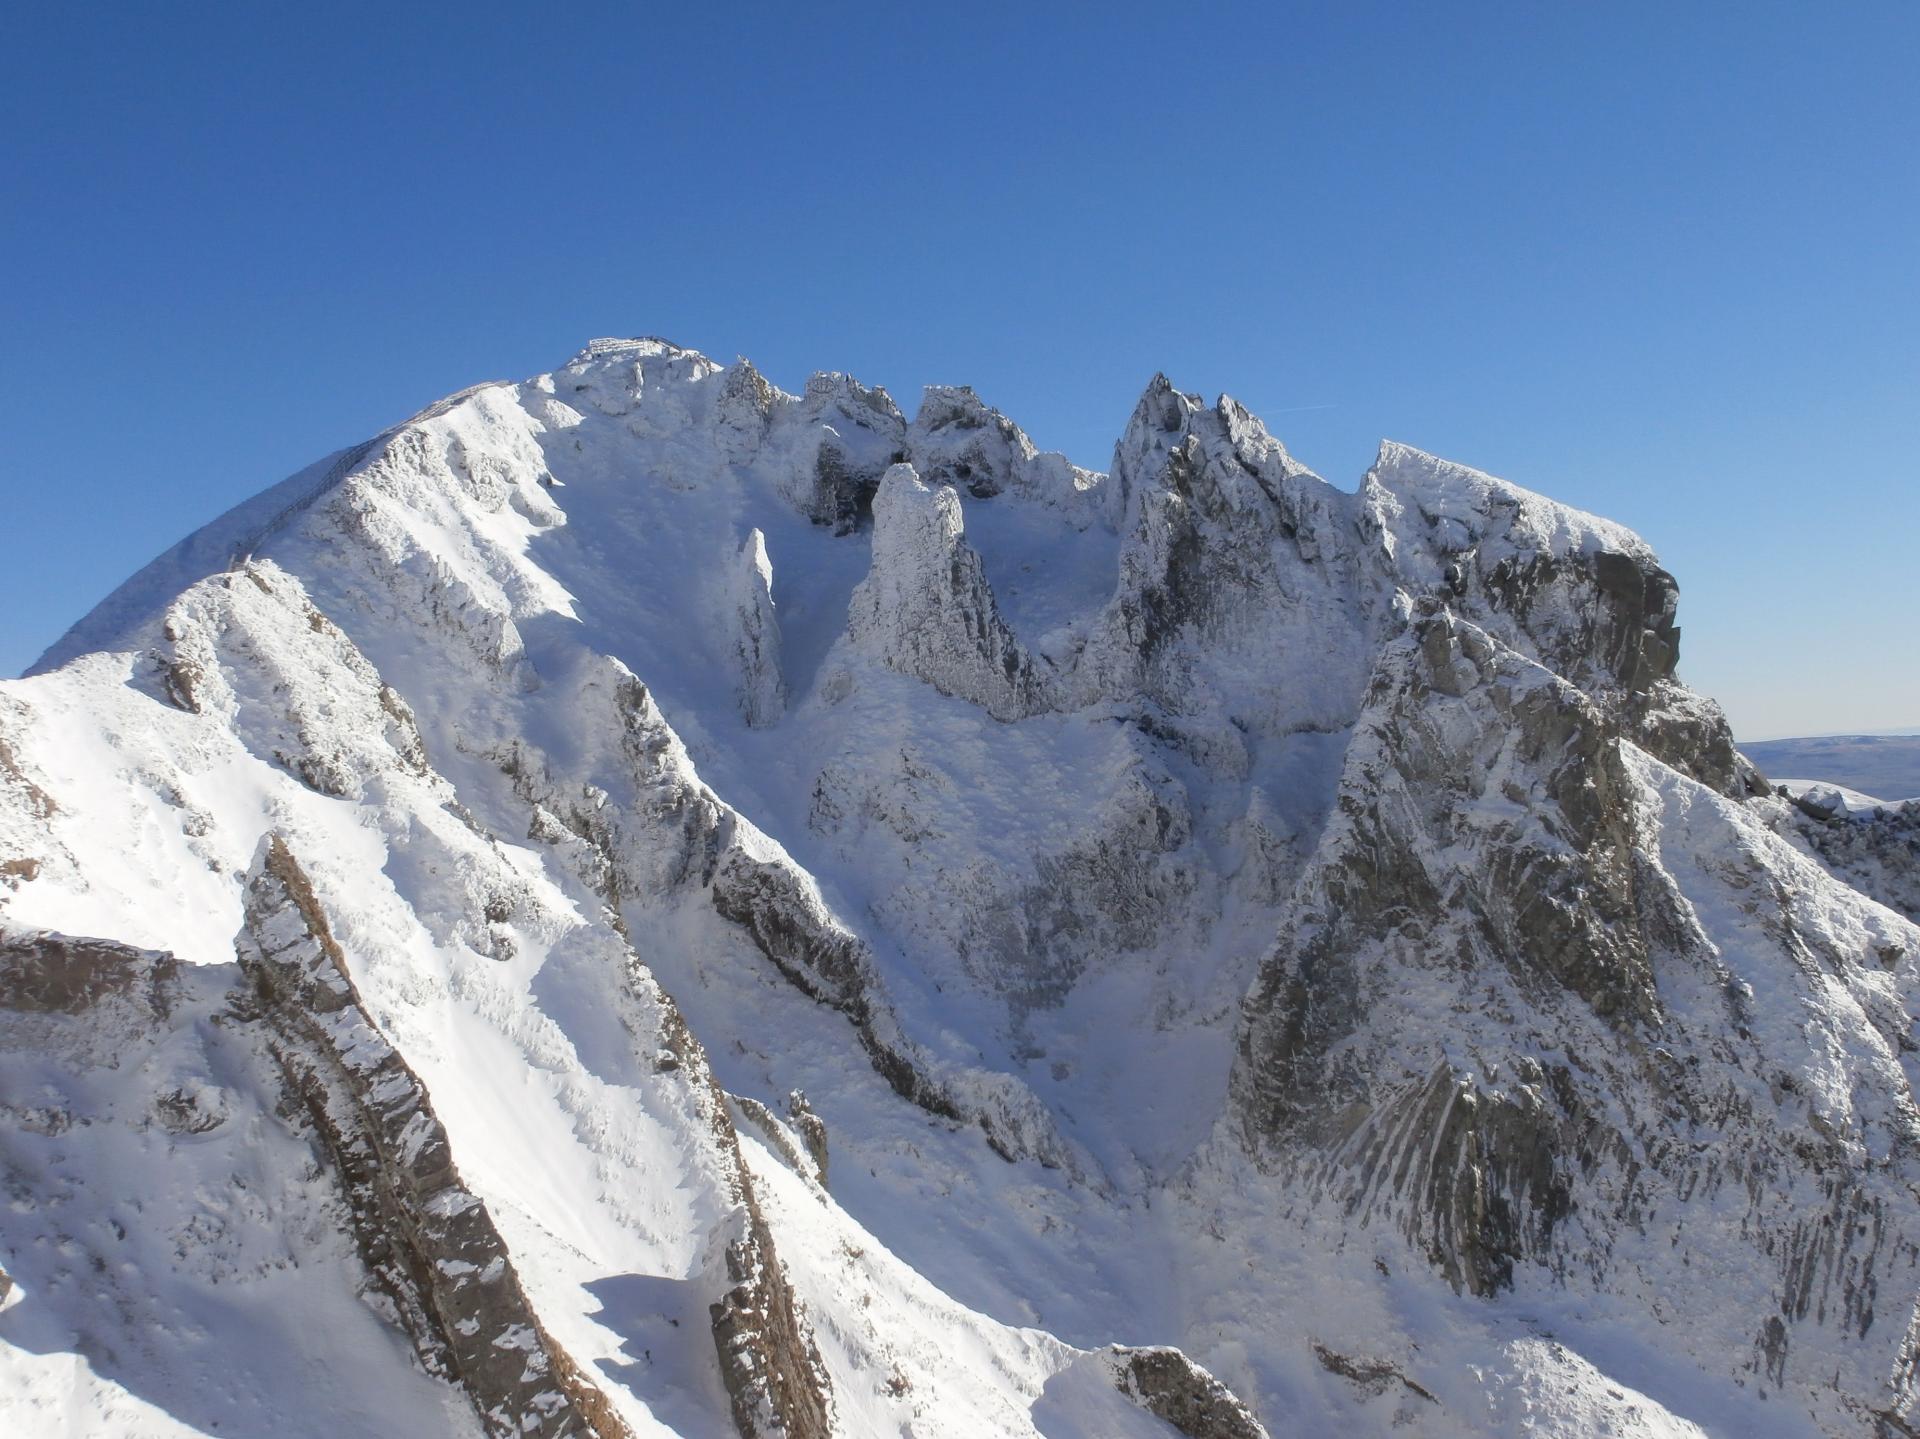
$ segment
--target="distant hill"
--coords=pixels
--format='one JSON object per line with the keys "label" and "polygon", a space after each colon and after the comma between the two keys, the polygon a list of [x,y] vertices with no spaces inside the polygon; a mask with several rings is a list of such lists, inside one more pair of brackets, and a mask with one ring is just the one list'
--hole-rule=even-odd
{"label": "distant hill", "polygon": [[1844,786],[1888,801],[1920,796],[1920,735],[1841,735],[1778,740],[1741,744],[1740,749],[1772,780],[1796,779],[1819,780]]}

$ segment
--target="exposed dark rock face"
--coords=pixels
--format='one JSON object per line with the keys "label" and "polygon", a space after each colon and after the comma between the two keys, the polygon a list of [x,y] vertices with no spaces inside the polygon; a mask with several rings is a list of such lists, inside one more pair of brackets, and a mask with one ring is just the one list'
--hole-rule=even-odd
{"label": "exposed dark rock face", "polygon": [[[587,1433],[609,1439],[628,1432],[605,1398],[535,1318],[483,1202],[462,1186],[445,1136],[418,1081],[365,1015],[311,887],[290,852],[275,835],[249,878],[247,927],[237,942],[243,968],[255,984],[260,1014],[275,1030],[274,1053],[347,1190],[362,1254],[394,1305],[428,1370],[462,1383],[489,1428],[503,1435]],[[711,1308],[717,1359],[744,1439],[822,1439],[831,1432],[831,1387],[755,1199],[724,1104],[701,1049],[668,1003],[666,1041],[676,1069],[700,1092],[740,1207],[740,1230],[724,1251],[728,1287]]]}
{"label": "exposed dark rock face", "polygon": [[744,1439],[830,1439],[834,1432],[834,1409],[827,1374],[775,1250],[771,1235],[748,1183],[742,1193],[749,1217],[748,1232],[726,1249],[729,1290],[709,1308],[716,1347],[735,1422]]}
{"label": "exposed dark rock face", "polygon": [[815,374],[809,381],[790,422],[807,428],[815,448],[810,472],[802,471],[803,481],[794,494],[803,512],[817,524],[831,527],[839,535],[851,532],[867,521],[886,466],[905,458],[906,422],[884,389],[864,386],[842,374]]}
{"label": "exposed dark rock face", "polygon": [[247,881],[246,923],[235,945],[293,1098],[304,1111],[348,1198],[361,1255],[395,1309],[426,1370],[461,1384],[489,1432],[501,1437],[586,1434],[602,1439],[622,1439],[629,1431],[573,1362],[547,1335],[527,1301],[509,1255],[481,1200],[463,1186],[445,1134],[417,1077],[367,1017],[311,885],[287,846],[270,835]]}
{"label": "exposed dark rock face", "polygon": [[1436,1396],[1424,1386],[1407,1376],[1400,1367],[1386,1360],[1356,1357],[1337,1352],[1322,1344],[1314,1343],[1313,1350],[1316,1360],[1328,1371],[1352,1382],[1362,1393],[1377,1396],[1396,1388],[1430,1403],[1438,1403]]}
{"label": "exposed dark rock face", "polygon": [[799,1133],[813,1163],[818,1180],[824,1188],[828,1182],[828,1131],[825,1121],[815,1112],[803,1091],[794,1089],[788,1095],[788,1117]]}
{"label": "exposed dark rock face", "polygon": [[[1904,928],[1809,912],[1778,876],[1792,861],[1727,802],[1672,776],[1664,815],[1648,784],[1653,765],[1582,692],[1430,602],[1383,653],[1347,758],[1338,810],[1244,1009],[1232,1105],[1257,1162],[1298,1177],[1349,1224],[1395,1224],[1456,1289],[1487,1295],[1512,1284],[1523,1263],[1614,1290],[1642,1285],[1675,1245],[1762,1270],[1784,1295],[1769,1321],[1765,1286],[1752,1286],[1763,1336],[1752,1371],[1778,1387],[1798,1325],[1868,1341],[1876,1291],[1919,1250],[1909,1224],[1891,1219],[1909,1156],[1920,1151],[1920,1112],[1892,1056],[1907,1047],[1905,1010],[1889,1004],[1874,973],[1909,957],[1876,952]],[[1778,984],[1842,985],[1884,1025],[1886,1105],[1836,1118],[1807,1103],[1792,1064],[1821,1065],[1825,1041],[1811,1036],[1806,1059],[1755,1042],[1750,983],[1728,969],[1691,906],[1719,902],[1743,915],[1742,964],[1771,953]],[[1716,853],[1744,854],[1742,865],[1678,893],[1663,828],[1711,822]],[[1912,1350],[1897,1339],[1863,1342],[1856,1359],[1873,1384],[1912,1404]],[[1751,1195],[1739,1224],[1730,1224],[1712,1197],[1730,1187]],[[1835,1216],[1809,1222],[1808,1205]]]}
{"label": "exposed dark rock face", "polygon": [[24,1013],[79,1014],[112,997],[129,998],[151,1013],[156,1022],[164,1022],[170,1006],[169,994],[179,967],[173,956],[136,949],[113,941],[72,936],[48,931],[0,932],[0,1007]]}
{"label": "exposed dark rock face", "polygon": [[1160,1418],[1189,1439],[1267,1439],[1267,1431],[1229,1388],[1176,1348],[1115,1346],[1106,1352],[1118,1387],[1131,1401]]}
{"label": "exposed dark rock face", "polygon": [[770,860],[757,860],[741,847],[729,848],[716,866],[711,881],[712,903],[721,916],[743,927],[758,948],[787,978],[811,997],[846,1012],[858,1022],[865,1018],[867,991],[874,982],[867,948],[856,936],[836,925],[801,877],[789,867]]}
{"label": "exposed dark rock face", "polygon": [[754,858],[735,848],[717,866],[710,889],[714,907],[723,917],[742,927],[762,954],[803,993],[848,1015],[875,1068],[902,1097],[933,1113],[956,1121],[965,1118],[958,1105],[897,1046],[889,1016],[878,1024],[869,995],[878,987],[865,943],[835,924],[798,875],[788,867]]}
{"label": "exposed dark rock face", "polygon": [[1389,442],[1362,485],[1363,530],[1384,545],[1392,579],[1416,596],[1437,598],[1502,642],[1565,678],[1625,721],[1628,735],[1664,761],[1731,796],[1757,792],[1752,767],[1739,757],[1719,707],[1682,687],[1674,676],[1679,656],[1678,585],[1643,542],[1625,530],[1593,520],[1584,535],[1567,532],[1568,512],[1537,495]]}
{"label": "exposed dark rock face", "polygon": [[[661,995],[665,1005],[664,1037],[671,1070],[684,1076],[720,1150],[731,1199],[738,1205],[738,1226],[723,1253],[728,1287],[708,1308],[720,1374],[742,1439],[829,1439],[835,1432],[835,1407],[832,1384],[803,1307],[778,1256],[773,1236],[762,1212],[729,1113],[729,1098],[713,1075],[705,1052],[672,1002]],[[748,1097],[732,1100],[779,1150],[786,1142],[770,1110]],[[643,966],[630,952],[629,965],[637,974]],[[798,1154],[783,1156],[804,1172]]]}

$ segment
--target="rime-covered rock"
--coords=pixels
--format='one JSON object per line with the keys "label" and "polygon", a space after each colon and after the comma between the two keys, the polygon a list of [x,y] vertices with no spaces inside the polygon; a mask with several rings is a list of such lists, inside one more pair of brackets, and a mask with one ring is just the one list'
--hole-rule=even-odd
{"label": "rime-covered rock", "polygon": [[1354,530],[1354,502],[1299,465],[1244,408],[1225,396],[1210,408],[1157,375],[1140,400],[1116,449],[1108,491],[1111,519],[1122,535],[1117,583],[1078,659],[1072,684],[1083,698],[1148,703],[1198,752],[1230,755],[1239,746],[1234,733],[1278,734],[1304,728],[1338,728],[1349,722],[1365,677],[1383,593],[1364,569]]}
{"label": "rime-covered rock", "polygon": [[739,668],[739,696],[742,715],[750,726],[762,727],[777,722],[785,712],[787,695],[780,669],[780,631],[772,595],[772,569],[762,531],[754,528],[741,548],[731,568],[735,653]]}
{"label": "rime-covered rock", "polygon": [[977,703],[999,720],[1014,721],[1051,707],[1054,687],[1051,678],[1018,641],[1002,619],[977,553],[965,542],[961,503],[952,486],[929,487],[906,464],[888,469],[873,503],[872,571],[852,595],[848,628],[855,647],[896,671],[927,682],[942,693]]}
{"label": "rime-covered rock", "polygon": [[949,485],[982,501],[1010,491],[1021,498],[1056,507],[1081,526],[1092,522],[1101,476],[1072,464],[1062,455],[1042,452],[1016,423],[982,401],[970,386],[927,386],[907,435],[908,453],[918,475],[931,486]]}

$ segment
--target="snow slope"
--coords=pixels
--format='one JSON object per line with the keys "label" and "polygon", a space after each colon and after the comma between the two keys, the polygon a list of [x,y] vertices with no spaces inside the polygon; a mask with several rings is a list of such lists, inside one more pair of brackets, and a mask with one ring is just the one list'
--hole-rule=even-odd
{"label": "snow slope", "polygon": [[6,1028],[0,1411],[34,1432],[262,1432],[281,1408],[318,1431],[642,1434],[1617,1433],[1898,1433],[1917,1418],[1912,996],[1920,929],[1847,881],[1737,755],[1715,708],[1677,682],[1676,587],[1636,536],[1503,482],[1390,443],[1352,494],[1309,473],[1241,407],[1150,384],[1102,476],[1046,454],[966,388],[932,388],[910,422],[884,392],[826,373],[792,397],[753,371],[650,340],[597,342],[551,375],[473,388],[273,489],[156,559],[0,694],[0,1016]]}

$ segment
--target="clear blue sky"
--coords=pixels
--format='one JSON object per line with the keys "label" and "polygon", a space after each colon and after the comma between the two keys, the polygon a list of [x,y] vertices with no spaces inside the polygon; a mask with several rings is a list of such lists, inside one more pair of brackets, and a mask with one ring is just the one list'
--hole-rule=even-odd
{"label": "clear blue sky", "polygon": [[982,6],[472,5],[11,5],[0,22],[0,374],[7,416],[0,472],[0,672],[16,672],[123,576],[231,503],[460,385],[548,370],[598,333],[658,333],[725,359],[744,352],[790,389],[815,368],[840,368],[891,388],[910,411],[923,382],[968,381],[1046,444],[1100,468],[1145,379],[1162,368],[1184,389],[1235,393],[1315,469],[1351,489],[1385,435],[1471,463],[1633,525],[1682,581],[1683,676],[1725,701],[1743,737],[1920,724],[1920,4],[1387,5]]}

